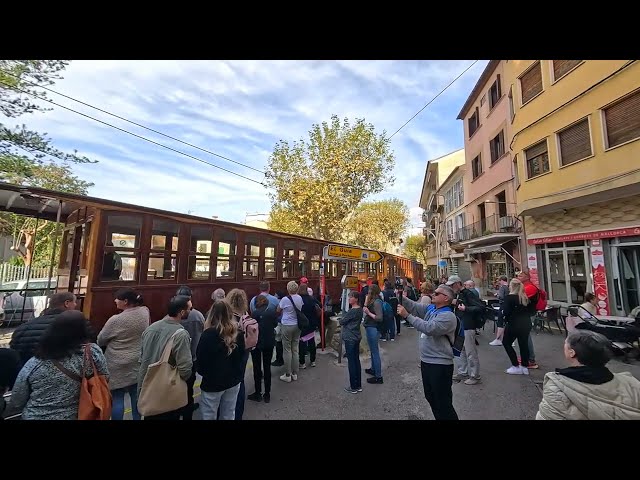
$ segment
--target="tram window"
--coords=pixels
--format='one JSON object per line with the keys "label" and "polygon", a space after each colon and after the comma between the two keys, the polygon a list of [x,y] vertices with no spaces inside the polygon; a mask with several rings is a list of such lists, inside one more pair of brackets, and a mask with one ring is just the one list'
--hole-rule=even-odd
{"label": "tram window", "polygon": [[260,241],[258,235],[246,235],[244,248],[243,271],[243,277],[248,278],[257,278],[258,276],[259,259],[260,251]]}
{"label": "tram window", "polygon": [[307,250],[301,247],[299,251],[298,272],[300,276],[305,276],[305,278],[308,274],[307,269],[308,263]]}
{"label": "tram window", "polygon": [[137,253],[129,251],[117,251],[113,248],[107,248],[104,253],[101,277],[101,281],[133,281],[137,280]]}
{"label": "tram window", "polygon": [[218,247],[216,269],[216,278],[235,279],[235,264],[237,249],[237,240],[235,231],[225,230],[220,230],[218,233]]}
{"label": "tram window", "polygon": [[177,254],[171,254],[151,253],[149,257],[149,261],[147,275],[147,279],[151,280],[164,279],[176,279],[177,263]]}
{"label": "tram window", "polygon": [[269,239],[265,239],[263,249],[264,247],[264,278],[277,278],[276,269],[276,253],[277,245],[275,241]]}
{"label": "tram window", "polygon": [[74,235],[75,230],[76,229],[72,228],[64,231],[61,250],[61,256],[59,264],[59,267],[65,269],[71,269],[71,264],[73,251]]}
{"label": "tram window", "polygon": [[141,217],[134,216],[110,214],[107,221],[107,235],[105,241],[105,246],[114,246],[120,248],[139,248],[140,240],[140,234],[142,223]]}
{"label": "tram window", "polygon": [[295,276],[294,266],[295,242],[291,241],[285,241],[284,245],[282,267],[282,278],[294,278]]}
{"label": "tram window", "polygon": [[213,232],[211,228],[199,226],[191,226],[190,233],[188,276],[189,280],[210,280],[210,262],[213,246]]}
{"label": "tram window", "polygon": [[150,248],[153,250],[161,250],[178,251],[178,240],[179,224],[175,222],[166,220],[154,219],[151,237],[151,244]]}
{"label": "tram window", "polygon": [[321,256],[319,255],[313,255],[311,258],[311,271],[313,276],[318,276],[319,274],[320,266],[320,262]]}

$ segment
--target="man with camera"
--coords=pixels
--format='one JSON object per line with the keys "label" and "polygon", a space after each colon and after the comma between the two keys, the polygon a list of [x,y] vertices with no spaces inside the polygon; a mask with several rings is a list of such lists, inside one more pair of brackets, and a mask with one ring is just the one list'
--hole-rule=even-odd
{"label": "man with camera", "polygon": [[456,296],[452,303],[455,307],[454,312],[463,324],[464,332],[464,347],[460,355],[460,363],[457,374],[453,376],[453,381],[458,382],[464,380],[465,385],[474,385],[481,382],[480,373],[480,366],[476,342],[476,328],[480,325],[481,321],[480,317],[483,310],[480,299],[471,290],[464,288],[461,278],[457,275],[453,275],[448,278],[446,285],[450,287],[454,292]]}

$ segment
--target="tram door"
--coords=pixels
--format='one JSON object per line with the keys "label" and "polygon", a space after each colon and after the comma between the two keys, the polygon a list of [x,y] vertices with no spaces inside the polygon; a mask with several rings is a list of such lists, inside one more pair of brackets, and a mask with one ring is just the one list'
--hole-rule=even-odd
{"label": "tram door", "polygon": [[82,309],[84,297],[86,296],[88,283],[88,266],[87,264],[89,239],[91,231],[91,222],[66,227],[63,233],[61,246],[60,259],[57,277],[57,292],[67,291],[75,294],[78,299],[78,308]]}

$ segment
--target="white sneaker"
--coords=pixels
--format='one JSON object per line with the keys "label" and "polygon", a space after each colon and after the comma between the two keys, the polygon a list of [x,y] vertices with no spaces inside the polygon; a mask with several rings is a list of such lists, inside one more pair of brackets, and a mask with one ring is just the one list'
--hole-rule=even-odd
{"label": "white sneaker", "polygon": [[517,341],[515,341],[512,343],[512,347],[515,348],[516,348],[517,344]]}
{"label": "white sneaker", "polygon": [[521,366],[518,368],[520,368],[523,375],[529,375],[529,369],[527,367],[523,367]]}
{"label": "white sneaker", "polygon": [[316,362],[311,362],[311,367],[316,367]]}
{"label": "white sneaker", "polygon": [[298,376],[297,374],[293,374],[292,372],[291,377],[293,381],[297,381],[298,380]]}
{"label": "white sneaker", "polygon": [[292,377],[285,374],[284,374],[279,377],[282,381],[289,383],[292,381]]}
{"label": "white sneaker", "polygon": [[521,375],[523,374],[522,370],[520,366],[516,367],[514,366],[512,366],[506,370],[507,375],[508,374],[517,375]]}
{"label": "white sneaker", "polygon": [[490,346],[502,346],[502,340],[498,339],[496,339],[489,343]]}

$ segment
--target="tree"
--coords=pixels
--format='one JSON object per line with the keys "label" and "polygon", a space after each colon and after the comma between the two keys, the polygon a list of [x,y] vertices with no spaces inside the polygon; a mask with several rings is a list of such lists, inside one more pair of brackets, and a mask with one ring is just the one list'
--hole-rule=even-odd
{"label": "tree", "polygon": [[333,115],[330,123],[314,124],[309,132],[309,141],[302,139],[290,145],[282,140],[277,143],[270,158],[266,178],[267,186],[273,188],[275,193],[270,194],[272,207],[269,225],[271,229],[327,240],[339,240],[347,218],[366,197],[380,192],[395,181],[391,174],[394,164],[394,160],[385,131],[380,135],[376,134],[372,125],[365,123],[364,119],[357,119],[353,126],[346,118],[342,124],[337,116]]}
{"label": "tree", "polygon": [[405,243],[404,252],[407,257],[417,261],[425,266],[427,265],[427,245],[425,237],[421,235],[411,235],[406,238]]}
{"label": "tree", "polygon": [[[70,164],[75,163],[96,163],[87,157],[78,155],[76,151],[68,154],[55,148],[45,134],[29,130],[23,125],[12,128],[0,123],[0,181],[30,186],[59,190],[86,195],[89,187],[93,185],[74,176]],[[9,118],[15,118],[28,113],[51,110],[33,101],[33,97],[46,99],[46,93],[40,88],[51,85],[61,78],[60,73],[68,66],[68,61],[54,60],[0,60],[0,112]],[[35,220],[3,212],[0,216],[0,227],[2,234],[14,236],[14,249],[18,252],[23,263],[29,266],[33,261],[35,253],[51,252],[52,235],[55,229],[55,223],[44,221],[39,221],[36,234]],[[42,260],[48,263],[49,256]]]}
{"label": "tree", "polygon": [[409,224],[409,208],[400,200],[395,198],[390,200],[375,201],[362,203],[351,216],[343,231],[342,240],[346,243],[358,245],[375,250],[387,251],[389,243],[396,241],[403,235]]}

